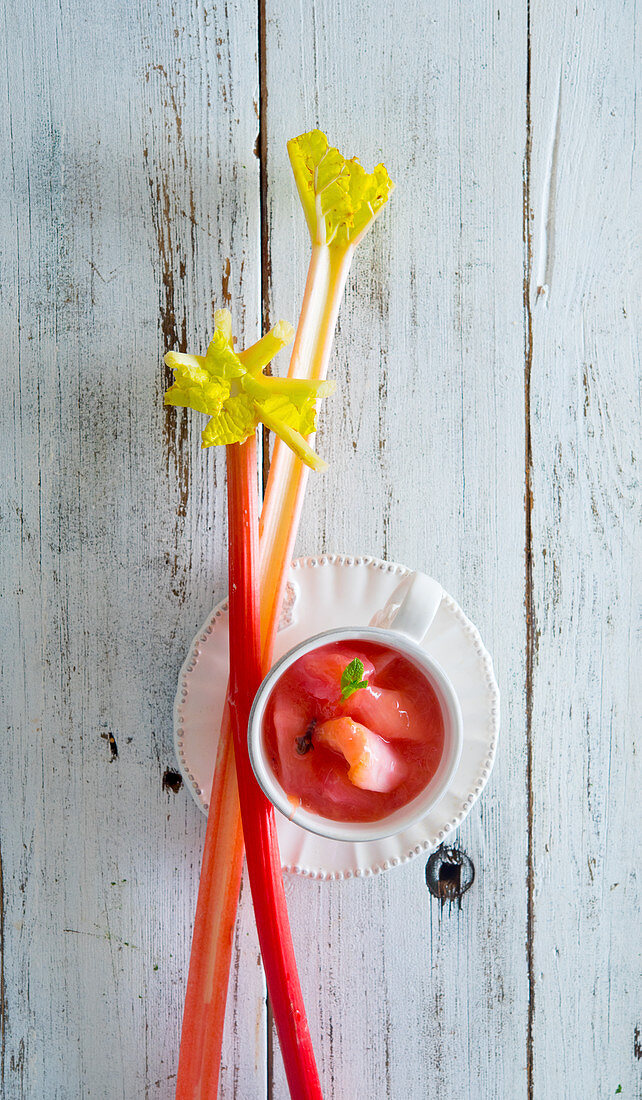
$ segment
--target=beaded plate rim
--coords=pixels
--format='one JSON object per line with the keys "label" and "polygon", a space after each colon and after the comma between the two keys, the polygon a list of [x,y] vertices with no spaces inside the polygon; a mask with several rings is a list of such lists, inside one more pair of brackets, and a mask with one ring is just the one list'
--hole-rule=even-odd
{"label": "beaded plate rim", "polygon": [[[368,877],[406,863],[418,855],[430,853],[461,825],[488,782],[496,756],[500,722],[500,696],[491,658],[476,627],[451,595],[444,591],[443,603],[447,610],[459,622],[483,669],[489,698],[487,729],[487,752],[479,772],[462,802],[459,811],[445,822],[442,828],[390,858],[376,859],[366,867],[327,870],[303,866],[299,863],[282,863],[283,871],[302,877],[324,881]],[[227,613],[228,603],[225,598],[215,606],[193,639],[180,672],[174,706],[174,744],[180,770],[189,791],[200,810],[207,814],[208,805],[198,780],[191,770],[185,751],[185,721],[189,705],[189,678],[196,668],[202,654],[202,649],[214,631],[217,623]],[[359,566],[396,575],[402,579],[413,571],[406,566],[367,555],[322,554],[298,558],[292,562],[291,571],[330,566]],[[289,625],[287,604],[280,629]],[[343,842],[327,840],[326,844],[344,848]],[[387,839],[393,841],[403,834]]]}

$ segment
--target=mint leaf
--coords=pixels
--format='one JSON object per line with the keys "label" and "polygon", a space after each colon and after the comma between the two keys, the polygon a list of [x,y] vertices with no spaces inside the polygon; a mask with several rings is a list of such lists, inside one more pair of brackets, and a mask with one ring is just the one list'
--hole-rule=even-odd
{"label": "mint leaf", "polygon": [[343,700],[348,699],[355,691],[368,687],[368,681],[363,679],[364,667],[363,662],[356,657],[347,666],[344,670],[341,677],[341,695]]}

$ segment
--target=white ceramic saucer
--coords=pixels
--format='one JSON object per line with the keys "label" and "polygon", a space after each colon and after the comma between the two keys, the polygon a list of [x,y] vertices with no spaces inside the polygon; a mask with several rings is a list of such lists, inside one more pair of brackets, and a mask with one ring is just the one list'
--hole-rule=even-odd
{"label": "white ceramic saucer", "polygon": [[[357,877],[380,872],[435,848],[463,821],[485,785],[493,765],[499,729],[499,693],[491,661],[478,632],[453,599],[446,594],[422,646],[441,664],[458,694],[464,723],[464,743],[460,763],[446,794],[427,816],[408,830],[378,841],[353,843],[330,840],[308,832],[276,813],[283,870],[312,878],[329,879]],[[410,570],[401,565],[366,557],[328,555],[296,560],[291,567],[289,593],[277,639],[275,660],[300,642],[324,630],[344,626],[366,626]],[[227,686],[227,603],[218,604],[196,637],[181,670],[174,710],[175,746],[181,772],[197,804],[206,812],[211,787],[218,734]]]}

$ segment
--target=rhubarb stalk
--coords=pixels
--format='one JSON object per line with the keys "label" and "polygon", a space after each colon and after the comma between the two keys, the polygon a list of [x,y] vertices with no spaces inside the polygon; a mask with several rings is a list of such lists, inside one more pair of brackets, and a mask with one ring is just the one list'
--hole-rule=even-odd
{"label": "rhubarb stalk", "polygon": [[226,704],[222,726],[229,734],[220,738],[209,808],[196,911],[182,1029],[176,1094],[177,1100],[210,1100],[217,1096],[228,980],[243,861],[244,849],[229,708]]}
{"label": "rhubarb stalk", "polygon": [[[264,673],[271,667],[279,615],[297,533],[307,480],[307,468],[277,436],[272,454],[260,522],[261,576],[261,629]],[[337,318],[354,249],[351,245],[344,252],[334,253],[325,245],[314,243],[311,257],[301,312],[288,372],[288,378],[324,379],[330,357]]]}
{"label": "rhubarb stalk", "polygon": [[[335,327],[349,269],[357,246],[383,208],[394,186],[383,164],[377,165],[372,174],[367,173],[356,158],[347,159],[329,143],[322,131],[314,130],[288,142],[288,150],[297,188],[310,233],[312,250],[302,307],[287,377],[321,380],[325,377],[332,347]],[[271,664],[278,617],[294,547],[307,478],[305,468],[276,438],[261,518],[261,621],[264,670]]]}
{"label": "rhubarb stalk", "polygon": [[258,523],[256,450],[253,438],[242,445],[237,444],[227,447],[229,549],[229,588],[230,708],[243,830],[248,839],[246,857],[262,960],[291,1096],[303,1100],[322,1100],[322,1096],[297,971],[286,907],[273,807],[258,785],[250,764],[247,743],[247,729],[252,702],[261,681],[260,612],[258,584]]}
{"label": "rhubarb stalk", "polygon": [[[262,679],[260,629],[257,475],[255,425],[268,422],[309,465],[319,469],[323,464],[304,437],[315,429],[315,399],[332,392],[332,384],[265,377],[262,372],[272,356],[292,338],[293,330],[283,321],[248,350],[237,355],[232,346],[231,316],[228,311],[218,311],[214,336],[205,356],[169,352],[165,359],[175,372],[175,381],[165,395],[166,404],[186,405],[211,416],[202,433],[204,445],[227,444],[229,557],[229,643],[230,677],[225,725],[232,728],[241,817],[245,834],[253,838],[248,850],[248,869],[262,957],[291,1095],[320,1100],[321,1094],[298,977],[285,901],[273,809],[255,780],[247,748],[247,728],[251,704]],[[241,866],[242,844],[239,833],[235,774],[230,761],[230,739],[220,739],[217,764],[227,779],[228,788],[214,784],[198,897],[177,1081],[177,1097],[210,1100],[217,1092],[226,985]],[[223,851],[227,862],[218,863]]]}
{"label": "rhubarb stalk", "polygon": [[[229,710],[223,714],[211,796],[184,1016],[177,1093],[179,1100],[216,1096],[232,942],[231,929],[237,906],[243,848],[238,819],[238,795],[232,754]],[[288,378],[320,383],[325,379],[339,307],[355,248],[386,202],[393,186],[382,164],[369,176],[355,159],[345,160],[320,131],[313,131],[287,143],[293,170],[311,235],[312,252]],[[260,524],[260,614],[262,671],[265,675],[271,664],[279,614],[296,537],[307,478],[306,462],[311,465],[313,429],[306,432],[305,418],[284,430],[284,424],[274,420],[274,410],[263,404],[262,422],[277,433]],[[263,354],[242,353],[249,371],[264,362],[269,336],[263,338]],[[177,404],[193,404],[180,393]],[[166,357],[173,367],[178,356]],[[207,443],[226,441],[212,436]],[[191,407],[210,410],[197,403]],[[308,1095],[292,1091],[293,1097]]]}

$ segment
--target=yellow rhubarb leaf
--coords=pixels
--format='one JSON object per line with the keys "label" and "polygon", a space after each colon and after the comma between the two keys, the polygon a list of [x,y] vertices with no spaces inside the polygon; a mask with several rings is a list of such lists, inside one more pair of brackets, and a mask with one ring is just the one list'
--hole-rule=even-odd
{"label": "yellow rhubarb leaf", "polygon": [[215,329],[220,332],[230,347],[233,347],[232,322],[232,318],[230,310],[226,309],[219,309],[215,311],[214,317]]}
{"label": "yellow rhubarb leaf", "polygon": [[190,407],[200,412],[217,415],[230,394],[230,381],[240,378],[245,373],[245,369],[228,342],[224,315],[228,311],[219,311],[221,326],[216,328],[205,356],[173,352],[167,353],[164,361],[174,372],[175,382],[165,393],[165,404]]}
{"label": "yellow rhubarb leaf", "polygon": [[270,396],[260,402],[256,402],[261,420],[266,413],[273,423],[283,423],[294,429],[304,436],[310,435],[316,431],[316,410],[314,399],[306,399],[297,403],[284,393]]}
{"label": "yellow rhubarb leaf", "polygon": [[254,433],[258,420],[254,403],[249,395],[243,393],[228,399],[217,414],[212,415],[202,433],[202,447],[207,447],[215,445],[226,445],[244,440]]}
{"label": "yellow rhubarb leaf", "polygon": [[282,321],[251,347],[237,354],[233,351],[231,317],[228,310],[218,310],[215,315],[216,329],[205,356],[169,352],[164,359],[174,372],[175,381],[165,394],[165,404],[189,407],[211,416],[202,433],[202,446],[226,445],[246,440],[261,422],[280,435],[302,460],[317,470],[325,466],[304,438],[315,431],[316,399],[333,392],[334,383],[264,376],[263,370],[279,350],[293,339],[293,327]]}
{"label": "yellow rhubarb leaf", "polygon": [[327,468],[327,463],[316,454],[302,434],[287,423],[280,417],[271,415],[270,409],[264,406],[261,411],[261,420],[267,427],[280,437],[285,444],[293,451],[301,461],[317,472]]}
{"label": "yellow rhubarb leaf", "polygon": [[394,186],[383,164],[376,166],[373,173],[367,173],[356,158],[346,159],[336,148],[329,146],[326,135],[317,129],[288,141],[288,150],[297,188],[309,228],[313,244],[326,245],[342,250],[357,243],[385,204]]}
{"label": "yellow rhubarb leaf", "polygon": [[275,356],[281,349],[291,343],[294,338],[295,330],[289,323],[281,320],[264,336],[252,346],[239,354],[239,358],[246,371],[251,374],[258,374]]}

